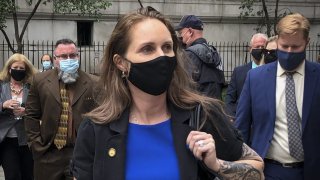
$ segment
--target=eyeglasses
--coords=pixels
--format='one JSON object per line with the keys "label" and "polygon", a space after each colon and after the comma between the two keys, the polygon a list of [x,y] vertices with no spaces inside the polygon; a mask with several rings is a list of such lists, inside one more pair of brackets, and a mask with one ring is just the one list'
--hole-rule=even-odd
{"label": "eyeglasses", "polygon": [[77,57],[78,57],[78,53],[70,53],[72,54],[67,54],[55,55],[56,58],[63,59],[69,59],[67,58],[73,59]]}
{"label": "eyeglasses", "polygon": [[265,49],[264,52],[264,54],[268,54],[266,55],[271,54],[276,54],[277,52],[277,50],[275,49],[271,49],[269,50]]}
{"label": "eyeglasses", "polygon": [[181,38],[182,37],[190,30],[188,29],[184,32],[182,32],[182,30],[177,32],[177,37]]}

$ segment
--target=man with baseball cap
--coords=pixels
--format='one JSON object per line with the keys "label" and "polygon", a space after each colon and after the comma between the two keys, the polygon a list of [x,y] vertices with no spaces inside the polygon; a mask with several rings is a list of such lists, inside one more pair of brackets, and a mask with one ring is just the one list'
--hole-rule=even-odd
{"label": "man with baseball cap", "polygon": [[183,17],[180,22],[178,26],[177,26],[174,28],[178,31],[184,28],[190,28],[188,27],[199,30],[203,30],[203,24],[201,20],[197,17],[193,15],[187,15]]}
{"label": "man with baseball cap", "polygon": [[188,72],[189,72],[194,81],[198,83],[198,91],[207,96],[216,98],[221,99],[221,92],[225,82],[223,71],[221,69],[222,66],[221,59],[215,47],[211,45],[208,45],[207,41],[203,37],[203,23],[199,18],[194,15],[187,15],[183,16],[179,23],[175,28],[177,34],[181,41],[186,47],[185,50],[189,58],[188,68]]}

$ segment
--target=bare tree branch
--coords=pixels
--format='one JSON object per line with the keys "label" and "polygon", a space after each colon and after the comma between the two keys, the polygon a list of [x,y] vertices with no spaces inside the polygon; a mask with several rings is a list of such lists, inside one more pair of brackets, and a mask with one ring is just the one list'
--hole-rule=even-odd
{"label": "bare tree branch", "polygon": [[138,0],[139,3],[141,8],[143,8],[143,6],[140,0]]}
{"label": "bare tree branch", "polygon": [[34,15],[38,8],[42,0],[38,0],[38,1],[34,7],[32,11],[29,15],[25,22],[21,32],[20,36],[19,38],[21,42],[24,35],[26,29],[30,21]]}
{"label": "bare tree branch", "polygon": [[8,45],[10,49],[13,53],[17,53],[16,52],[12,46],[12,45],[7,34],[2,27],[0,30],[3,34]]}
{"label": "bare tree branch", "polygon": [[276,0],[275,14],[274,21],[274,33],[276,34],[277,33],[276,29],[276,25],[278,21],[278,8],[279,0]]}
{"label": "bare tree branch", "polygon": [[12,6],[12,14],[14,23],[15,35],[16,40],[20,39],[19,38],[19,29],[17,15],[16,11],[16,7],[15,0],[11,0]]}
{"label": "bare tree branch", "polygon": [[[6,40],[12,52],[17,52],[22,53],[23,47],[23,38],[27,28],[34,15],[35,15],[38,9],[41,4],[53,3],[53,8],[55,12],[56,4],[60,5],[58,9],[66,10],[61,12],[65,12],[70,13],[74,11],[82,15],[87,14],[90,16],[93,15],[97,15],[97,19],[101,14],[100,10],[106,9],[108,7],[112,4],[107,0],[97,0],[93,1],[79,0],[73,0],[69,1],[61,0],[24,0],[32,10],[28,15],[24,23],[22,28],[19,28],[18,16],[19,8],[16,0],[0,0],[0,29],[6,38]],[[14,49],[13,43],[10,42],[7,35],[5,31],[7,14],[9,14],[12,16],[14,25],[14,35],[18,48]]]}
{"label": "bare tree branch", "polygon": [[271,34],[271,32],[270,34],[271,30],[271,26],[269,16],[268,11],[265,0],[262,0],[263,9],[265,17],[267,29],[267,34],[270,38]]}

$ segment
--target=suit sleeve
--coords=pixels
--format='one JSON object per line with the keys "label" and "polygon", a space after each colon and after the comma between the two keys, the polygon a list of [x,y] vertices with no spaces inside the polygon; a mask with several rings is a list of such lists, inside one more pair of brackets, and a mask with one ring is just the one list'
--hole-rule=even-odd
{"label": "suit sleeve", "polygon": [[249,71],[246,78],[243,89],[240,96],[239,103],[237,107],[236,116],[235,125],[240,131],[243,137],[244,141],[248,144],[250,144],[249,142],[251,127],[252,118],[251,105],[251,89],[250,85],[251,81],[250,80],[251,75],[250,71]]}
{"label": "suit sleeve", "polygon": [[73,154],[73,157],[71,165],[72,172],[74,177],[78,180],[92,180],[93,178],[93,165],[95,153],[95,144],[94,146],[95,135],[93,126],[90,120],[86,119],[80,125]]}
{"label": "suit sleeve", "polygon": [[227,109],[230,114],[230,115],[235,116],[236,112],[237,104],[237,85],[236,81],[237,73],[237,69],[235,68],[232,74],[232,76],[229,84],[227,90],[225,100]]}
{"label": "suit sleeve", "polygon": [[28,146],[31,148],[33,154],[33,158],[36,159],[38,158],[46,151],[47,147],[44,147],[41,137],[40,129],[41,115],[41,110],[40,99],[38,90],[37,86],[36,78],[33,78],[33,82],[30,88],[26,103],[25,130],[26,128]]}

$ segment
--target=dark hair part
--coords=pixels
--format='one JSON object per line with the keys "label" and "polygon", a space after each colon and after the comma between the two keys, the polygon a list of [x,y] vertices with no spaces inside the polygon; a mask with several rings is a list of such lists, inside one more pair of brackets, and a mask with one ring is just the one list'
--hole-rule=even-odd
{"label": "dark hair part", "polygon": [[42,60],[44,56],[49,56],[51,63],[53,63],[53,59],[51,55],[49,54],[43,54],[40,59],[41,60],[41,64],[42,64]]}
{"label": "dark hair part", "polygon": [[76,46],[75,42],[70,39],[64,38],[66,39],[61,39],[56,42],[55,47],[56,49],[58,45],[63,44],[74,44]]}

